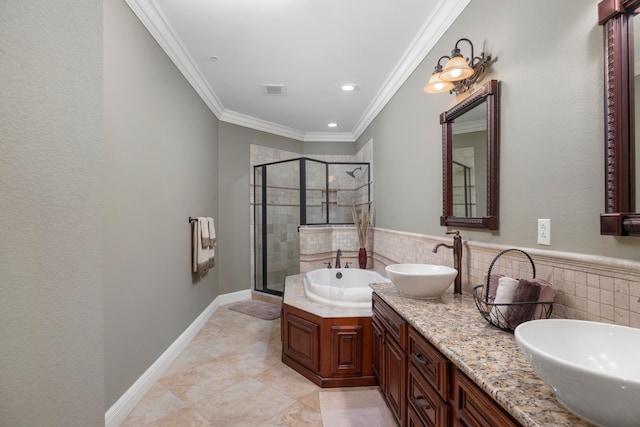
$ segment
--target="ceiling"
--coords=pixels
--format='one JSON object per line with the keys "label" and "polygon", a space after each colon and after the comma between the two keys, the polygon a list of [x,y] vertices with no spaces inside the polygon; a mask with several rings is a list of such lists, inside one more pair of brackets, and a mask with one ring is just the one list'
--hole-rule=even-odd
{"label": "ceiling", "polygon": [[[419,64],[432,47],[471,0],[404,0],[400,2],[388,0],[125,0],[130,7],[216,116],[223,121],[303,141],[355,141]],[[282,95],[267,94],[264,85],[282,85]],[[343,92],[340,87],[346,83],[355,83],[355,91]],[[338,124],[333,128],[327,127],[330,122]]]}

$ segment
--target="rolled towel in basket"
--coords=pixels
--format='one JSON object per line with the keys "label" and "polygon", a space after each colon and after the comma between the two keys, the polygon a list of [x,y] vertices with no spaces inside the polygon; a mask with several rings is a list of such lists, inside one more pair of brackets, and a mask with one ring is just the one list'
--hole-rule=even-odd
{"label": "rolled towel in basket", "polygon": [[482,282],[486,285],[482,288],[482,299],[491,302],[495,299],[497,290],[499,283],[499,279],[505,276],[500,274],[492,274],[489,278],[489,294],[487,299],[486,290],[487,276],[484,277],[484,282]]}
{"label": "rolled towel in basket", "polygon": [[508,327],[509,311],[510,306],[506,305],[499,305],[502,304],[508,304],[512,303],[514,295],[519,283],[518,280],[508,277],[500,277],[498,281],[498,287],[497,287],[495,300],[493,301],[494,305],[491,310],[490,315],[491,322],[495,325],[502,328]]}
{"label": "rolled towel in basket", "polygon": [[[540,293],[538,301],[543,302],[553,302],[556,292],[551,283],[543,279],[539,278],[535,278],[531,280],[531,281],[540,285],[541,287]],[[549,315],[544,311],[549,309],[549,304],[537,304],[533,315],[533,319],[542,319],[547,317]]]}
{"label": "rolled towel in basket", "polygon": [[538,304],[524,304],[518,305],[517,303],[529,302],[532,303],[538,302],[542,286],[537,282],[521,279],[520,280],[514,294],[512,303],[515,303],[510,308],[507,319],[507,325],[509,329],[515,329],[519,324],[533,319],[534,313]]}

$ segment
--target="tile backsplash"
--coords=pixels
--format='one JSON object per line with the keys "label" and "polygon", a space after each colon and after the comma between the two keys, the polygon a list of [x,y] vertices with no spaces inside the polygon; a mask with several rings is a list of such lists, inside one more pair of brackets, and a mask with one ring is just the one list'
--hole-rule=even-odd
{"label": "tile backsplash", "polygon": [[[525,248],[518,248],[528,253],[535,264],[536,276],[549,281],[557,290],[552,317],[591,320],[640,328],[640,262],[599,256]],[[436,254],[431,251],[437,243],[452,244],[452,238],[440,237],[373,228],[368,246],[371,258],[368,266],[384,275],[384,266],[395,263],[429,263],[453,266],[453,255],[451,250],[443,247]],[[355,227],[310,227],[301,232],[300,272],[304,272],[317,268],[322,268],[324,262],[331,260],[338,248],[352,256],[356,256],[358,247]],[[463,246],[462,277],[463,291],[469,292],[473,286],[483,284],[490,265],[497,255],[510,247],[465,241],[463,236]],[[500,256],[493,266],[492,273],[502,274],[516,278],[533,278],[533,270],[530,262],[523,254],[513,251]]]}

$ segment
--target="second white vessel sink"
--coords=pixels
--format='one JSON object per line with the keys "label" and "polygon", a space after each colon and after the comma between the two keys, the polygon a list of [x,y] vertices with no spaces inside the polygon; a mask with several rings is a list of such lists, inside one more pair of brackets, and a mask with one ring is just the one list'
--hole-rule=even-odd
{"label": "second white vessel sink", "polygon": [[390,265],[385,268],[387,275],[402,294],[416,298],[430,299],[437,298],[452,284],[458,273],[456,269],[449,267],[439,265],[425,264],[395,264]]}
{"label": "second white vessel sink", "polygon": [[640,329],[589,321],[565,319],[546,319],[532,321],[521,324],[514,331],[515,337],[522,351],[536,373],[553,391],[561,404],[574,414],[598,426],[635,427],[640,426]]}

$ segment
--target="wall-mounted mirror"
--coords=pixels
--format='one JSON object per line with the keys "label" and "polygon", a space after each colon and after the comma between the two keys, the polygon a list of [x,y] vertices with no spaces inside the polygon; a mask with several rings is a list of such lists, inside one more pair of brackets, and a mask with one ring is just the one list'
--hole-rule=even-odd
{"label": "wall-mounted mirror", "polygon": [[491,79],[475,92],[455,106],[441,114],[440,120],[443,132],[443,214],[441,218],[441,226],[480,228],[494,230],[498,229],[499,153],[499,82]]}
{"label": "wall-mounted mirror", "polygon": [[634,42],[634,21],[640,19],[633,16],[640,11],[640,0],[604,0],[598,4],[599,22],[604,28],[605,98],[605,213],[601,214],[600,226],[602,235],[633,236],[640,236],[640,213],[636,212],[636,201],[640,197],[637,193],[640,188],[635,170],[637,165],[635,143],[636,139],[636,111],[640,111],[636,104],[640,99],[635,93],[635,74],[640,72],[640,62],[635,65],[637,54],[634,53],[634,45],[638,46],[639,42]]}

